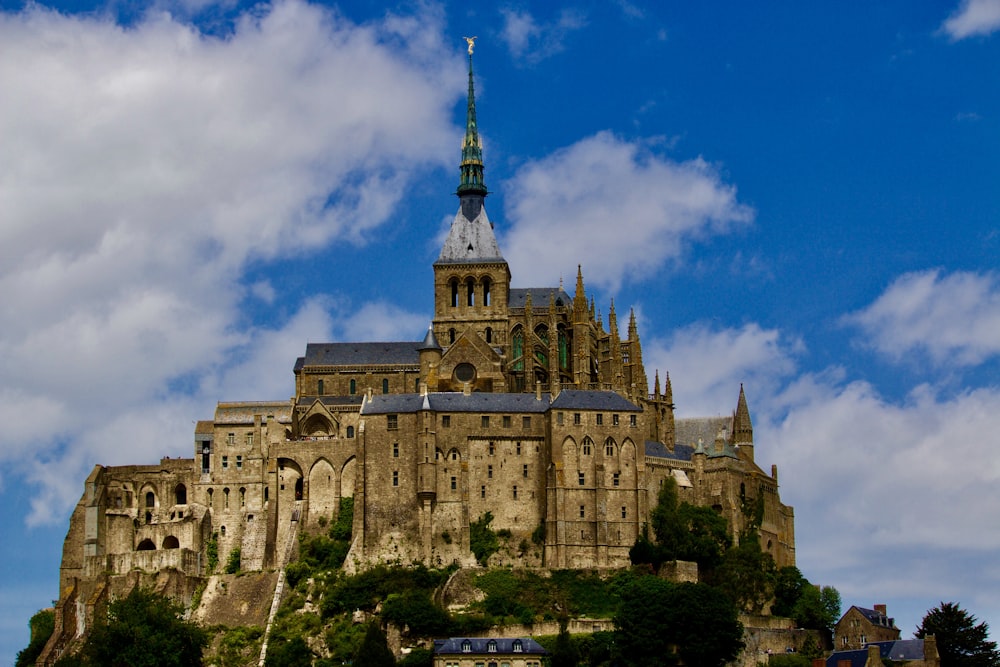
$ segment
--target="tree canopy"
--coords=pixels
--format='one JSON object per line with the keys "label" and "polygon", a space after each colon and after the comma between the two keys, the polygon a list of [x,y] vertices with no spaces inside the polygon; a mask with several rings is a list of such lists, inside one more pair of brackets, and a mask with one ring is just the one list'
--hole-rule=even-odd
{"label": "tree canopy", "polygon": [[915,636],[921,638],[931,635],[935,636],[942,667],[1000,667],[1000,653],[995,642],[989,640],[989,626],[984,622],[977,623],[976,617],[960,607],[957,603],[943,602],[938,606],[928,611],[916,631]]}
{"label": "tree canopy", "polygon": [[202,654],[207,642],[207,634],[197,625],[183,619],[183,607],[166,597],[147,589],[136,587],[125,597],[109,602],[107,618],[95,621],[78,655],[66,662],[61,660],[57,663],[107,667],[196,667],[202,665]]}

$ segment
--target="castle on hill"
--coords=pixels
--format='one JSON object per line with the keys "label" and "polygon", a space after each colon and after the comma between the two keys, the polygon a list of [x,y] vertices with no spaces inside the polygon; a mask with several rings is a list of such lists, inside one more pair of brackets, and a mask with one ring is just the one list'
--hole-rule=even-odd
{"label": "castle on hill", "polygon": [[[780,566],[795,564],[794,510],[780,501],[776,466],[766,473],[756,462],[751,415],[741,386],[731,416],[676,420],[669,374],[649,387],[636,320],[631,312],[622,338],[613,302],[605,326],[578,270],[573,294],[559,287],[515,288],[484,205],[487,192],[477,121],[470,51],[467,118],[457,193],[460,205],[433,270],[434,317],[423,339],[399,342],[310,343],[293,365],[295,393],[291,400],[218,403],[213,419],[196,422],[193,459],[165,459],[154,465],[96,466],[88,477],[65,540],[60,577],[60,608],[71,614],[72,602],[92,599],[112,578],[135,572],[178,572],[193,578],[207,577],[209,544],[222,562],[237,548],[245,571],[281,567],[298,530],[318,529],[338,513],[342,498],[354,497],[353,541],[345,566],[356,569],[380,562],[471,565],[470,526],[490,512],[492,529],[527,547],[493,556],[515,566],[555,568],[615,568],[629,565],[629,551],[648,519],[664,479],[676,480],[681,500],[718,510],[736,535],[745,524],[740,501],[764,497],[760,544]],[[73,619],[65,618],[57,626],[69,628]]]}

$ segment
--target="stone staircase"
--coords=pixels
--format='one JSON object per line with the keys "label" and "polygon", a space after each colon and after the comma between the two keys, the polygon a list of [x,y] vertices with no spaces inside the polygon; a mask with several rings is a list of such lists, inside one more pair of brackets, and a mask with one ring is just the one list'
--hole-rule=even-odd
{"label": "stone staircase", "polygon": [[262,643],[258,666],[264,667],[271,629],[282,598],[285,581],[285,569],[294,551],[298,533],[302,501],[297,501],[291,519],[291,524],[285,546],[279,555],[278,570],[278,577]]}

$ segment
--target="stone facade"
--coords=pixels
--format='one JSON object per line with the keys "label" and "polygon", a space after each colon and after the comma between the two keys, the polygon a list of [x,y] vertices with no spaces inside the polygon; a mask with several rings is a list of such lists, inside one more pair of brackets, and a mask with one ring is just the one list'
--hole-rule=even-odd
{"label": "stone facade", "polygon": [[894,619],[887,616],[886,606],[882,604],[876,604],[873,609],[851,606],[836,623],[834,631],[834,642],[836,650],[851,650],[862,649],[870,643],[900,640],[900,630],[894,625]]}
{"label": "stone facade", "polygon": [[795,563],[794,512],[780,501],[776,466],[767,473],[756,464],[751,415],[741,386],[732,416],[675,420],[671,379],[656,375],[650,392],[634,313],[621,337],[613,302],[605,326],[578,270],[573,295],[560,287],[514,288],[487,215],[470,67],[468,129],[464,145],[459,209],[433,271],[434,317],[423,341],[309,344],[294,365],[295,397],[287,401],[219,403],[211,420],[196,422],[191,459],[163,459],[158,465],[94,467],[71,519],[63,551],[59,591],[92,590],[101,580],[135,571],[170,571],[194,578],[206,576],[211,552],[223,563],[239,548],[242,570],[266,570],[281,566],[298,526],[313,531],[335,516],[342,498],[354,497],[353,540],[346,566],[353,569],[379,562],[473,565],[469,527],[490,512],[493,529],[505,536],[505,549],[493,558],[508,565],[559,568],[622,568],[666,478],[677,481],[681,499],[719,510],[737,536],[743,526],[742,502],[763,497],[762,545],[781,567]]}

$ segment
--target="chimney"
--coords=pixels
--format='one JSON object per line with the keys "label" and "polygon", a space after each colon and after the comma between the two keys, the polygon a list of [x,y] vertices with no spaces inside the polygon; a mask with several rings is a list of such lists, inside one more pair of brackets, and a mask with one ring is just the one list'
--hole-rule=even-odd
{"label": "chimney", "polygon": [[874,610],[883,616],[887,616],[887,608],[886,604],[874,604]]}
{"label": "chimney", "polygon": [[464,382],[463,385],[463,395],[468,396],[470,396],[472,392],[471,388],[471,384],[468,382]]}

